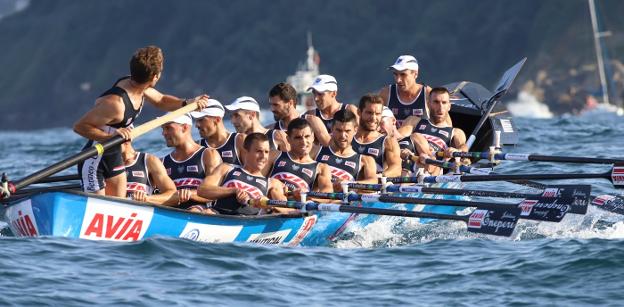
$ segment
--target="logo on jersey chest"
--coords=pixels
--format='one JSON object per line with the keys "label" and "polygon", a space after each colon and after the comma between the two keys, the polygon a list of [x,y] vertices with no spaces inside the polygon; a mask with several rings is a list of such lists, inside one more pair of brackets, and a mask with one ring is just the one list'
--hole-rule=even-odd
{"label": "logo on jersey chest", "polygon": [[330,157],[328,156],[330,155],[324,155],[321,157],[321,161],[328,161]]}
{"label": "logo on jersey chest", "polygon": [[142,171],[133,171],[131,172],[132,176],[141,178],[145,178],[145,173]]}
{"label": "logo on jersey chest", "polygon": [[282,167],[286,165],[286,162],[284,161],[279,161],[277,166],[280,167]]}
{"label": "logo on jersey chest", "polygon": [[356,165],[356,163],[352,161],[347,161],[344,163],[347,167],[348,166],[352,168],[355,169]]}
{"label": "logo on jersey chest", "polygon": [[426,130],[427,126],[426,124],[423,124],[419,125],[419,126],[418,130],[422,130],[420,131]]}
{"label": "logo on jersey chest", "polygon": [[230,150],[226,151],[223,151],[221,155],[222,157],[227,158],[232,158],[233,156],[233,152]]}
{"label": "logo on jersey chest", "polygon": [[197,165],[190,165],[186,167],[186,171],[189,172],[193,172],[198,173],[199,171],[199,169]]}
{"label": "logo on jersey chest", "polygon": [[448,138],[449,136],[449,132],[448,132],[444,130],[440,130],[438,133],[441,135],[443,135],[443,136]]}
{"label": "logo on jersey chest", "polygon": [[376,148],[368,148],[367,153],[371,155],[378,156],[380,152],[380,150]]}
{"label": "logo on jersey chest", "polygon": [[415,116],[422,116],[423,114],[423,109],[412,109],[412,115]]}
{"label": "logo on jersey chest", "polygon": [[245,182],[238,180],[230,180],[224,184],[224,187],[229,188],[233,187],[234,188],[245,191],[246,192],[252,197],[250,198],[258,199],[265,195],[263,194],[261,190],[256,187]]}

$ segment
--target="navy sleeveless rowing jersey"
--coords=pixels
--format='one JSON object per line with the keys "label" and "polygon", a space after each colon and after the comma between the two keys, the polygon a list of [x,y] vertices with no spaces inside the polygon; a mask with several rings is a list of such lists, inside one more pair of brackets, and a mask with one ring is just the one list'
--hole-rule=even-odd
{"label": "navy sleeveless rowing jersey", "polygon": [[132,164],[126,166],[125,168],[127,180],[127,196],[131,196],[132,192],[138,191],[142,191],[149,195],[153,194],[153,189],[151,183],[149,179],[149,174],[147,166],[147,153],[137,152],[137,156],[135,160]]}
{"label": "navy sleeveless rowing jersey", "polygon": [[441,151],[446,149],[450,144],[452,139],[453,133],[453,127],[438,127],[430,123],[430,121],[426,119],[421,119],[418,123],[414,128],[414,132],[420,133],[426,138],[430,146],[433,151]]}
{"label": "navy sleeveless rowing jersey", "polygon": [[[133,124],[133,123],[140,113],[144,104],[145,98],[144,96],[138,109],[134,109],[134,107],[127,92],[122,88],[116,85],[121,81],[130,78],[129,76],[118,79],[114,84],[113,87],[101,94],[99,97],[110,95],[115,95],[121,97],[125,107],[123,119],[118,123],[114,124],[110,124],[107,126],[115,129],[128,127]],[[102,129],[109,133],[113,132]]]}
{"label": "navy sleeveless rowing jersey", "polygon": [[276,129],[268,129],[264,134],[266,135],[269,141],[269,146],[271,150],[278,150],[277,144],[276,144],[274,135],[276,131]]}
{"label": "navy sleeveless rowing jersey", "polygon": [[[242,190],[248,193],[252,199],[258,199],[268,194],[269,180],[265,177],[252,175],[246,171],[241,167],[235,166],[225,176],[221,184],[222,187],[229,188],[235,188],[238,190]],[[260,211],[256,208],[250,207],[246,205],[239,204],[235,196],[230,196],[225,198],[216,200],[212,208],[217,210],[220,214],[244,214],[251,215],[256,214]]]}
{"label": "navy sleeveless rowing jersey", "polygon": [[326,163],[330,168],[331,173],[333,177],[340,178],[345,181],[353,181],[357,179],[361,166],[361,154],[355,153],[349,157],[343,157],[336,155],[330,147],[323,146],[317,155],[315,160],[319,162]]}
{"label": "navy sleeveless rowing jersey", "polygon": [[[328,132],[331,133],[331,129],[333,121],[333,115],[331,118],[327,118],[323,116],[319,109],[314,109],[314,115],[320,118],[325,126]],[[340,107],[339,107],[338,111],[346,109],[347,105],[343,103],[340,103]]]}
{"label": "navy sleeveless rowing jersey", "polygon": [[287,127],[286,126],[281,119],[273,124],[273,128],[272,129],[278,130],[287,131]]}
{"label": "navy sleeveless rowing jersey", "polygon": [[201,146],[192,156],[183,161],[177,161],[169,154],[163,158],[163,164],[169,177],[173,180],[178,190],[183,189],[197,189],[206,176],[204,163],[203,162],[203,155],[206,148]]}
{"label": "navy sleeveless rowing jersey", "polygon": [[272,169],[270,176],[283,182],[290,190],[299,189],[307,191],[311,191],[317,176],[317,168],[318,162],[315,161],[307,163],[300,163],[293,161],[287,152],[282,152],[275,162]]}
{"label": "navy sleeveless rowing jersey", "polygon": [[412,116],[417,116],[423,118],[428,118],[426,111],[426,86],[424,83],[420,92],[416,98],[411,102],[407,102],[407,103],[400,101],[396,84],[390,85],[389,96],[387,106],[393,113],[396,119],[397,127],[400,127],[402,123],[407,117]]}
{"label": "navy sleeveless rowing jersey", "polygon": [[199,144],[208,148],[214,148],[220,155],[223,162],[228,163],[233,165],[242,166],[242,165],[238,158],[238,154],[236,144],[236,136],[240,133],[230,133],[226,141],[220,146],[215,148],[209,145],[206,139],[202,139]]}
{"label": "navy sleeveless rowing jersey", "polygon": [[377,169],[376,172],[379,173],[383,172],[383,166],[385,150],[385,142],[386,136],[381,134],[377,139],[372,141],[368,143],[361,143],[354,137],[351,144],[353,149],[360,154],[371,156],[375,160]]}

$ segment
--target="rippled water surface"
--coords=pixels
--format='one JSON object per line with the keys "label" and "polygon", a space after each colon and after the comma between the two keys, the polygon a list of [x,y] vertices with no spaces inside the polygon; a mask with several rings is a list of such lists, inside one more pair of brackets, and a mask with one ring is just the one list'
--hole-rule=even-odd
{"label": "rippled water surface", "polygon": [[[513,238],[499,238],[467,234],[463,223],[442,222],[422,226],[413,220],[385,217],[367,225],[354,224],[330,247],[296,248],[234,244],[206,244],[171,238],[157,238],[129,244],[98,242],[57,238],[29,238],[0,237],[0,305],[226,305],[248,305],[255,304],[284,306],[303,305],[487,305],[502,304],[525,305],[624,305],[624,218],[591,207],[587,216],[567,216],[561,224],[521,222]],[[516,119],[522,141],[513,151],[582,156],[624,157],[623,119],[618,117],[606,115],[592,118],[569,117],[540,120]],[[84,143],[68,129],[53,129],[45,131],[23,132],[0,132],[0,170],[17,179],[78,151]],[[569,172],[606,172],[609,166],[568,164],[504,162],[498,171],[504,173]],[[162,155],[166,152],[158,130],[136,141],[136,148]],[[513,191],[527,191],[513,184],[482,183],[468,186]],[[586,180],[594,186],[594,193],[619,193],[607,181]]]}

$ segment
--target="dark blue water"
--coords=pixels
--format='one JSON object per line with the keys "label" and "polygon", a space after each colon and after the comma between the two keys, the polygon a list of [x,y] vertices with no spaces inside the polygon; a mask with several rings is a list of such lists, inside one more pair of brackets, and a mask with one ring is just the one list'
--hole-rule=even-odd
{"label": "dark blue water", "polygon": [[[495,305],[621,305],[624,301],[624,218],[592,208],[586,216],[567,216],[561,224],[521,222],[513,238],[499,238],[467,234],[462,223],[442,222],[423,226],[412,220],[397,218],[382,218],[370,225],[351,227],[345,235],[328,247],[294,248],[232,244],[205,244],[178,239],[162,238],[123,244],[52,238],[26,239],[0,236],[0,305],[87,305],[96,304],[119,305],[323,305]],[[561,118],[542,120],[517,119],[521,132],[521,144],[513,151],[582,156],[624,156],[623,118],[603,115],[591,118]],[[67,128],[46,131],[24,132],[0,132],[0,169],[17,178],[62,159],[82,147],[82,142]],[[607,166],[540,163],[504,162],[498,171],[506,173],[555,172],[606,172]],[[167,152],[157,131],[137,140],[136,148],[160,154]],[[596,193],[619,193],[607,181],[589,180]],[[468,186],[513,191],[527,191],[511,184],[489,183]]]}

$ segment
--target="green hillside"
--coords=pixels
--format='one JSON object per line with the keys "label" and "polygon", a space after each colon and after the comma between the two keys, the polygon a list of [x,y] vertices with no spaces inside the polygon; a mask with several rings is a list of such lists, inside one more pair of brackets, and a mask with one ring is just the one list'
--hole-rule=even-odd
{"label": "green hillside", "polygon": [[[586,0],[528,0],[518,1],[486,0],[474,1],[464,0],[340,1],[336,0],[298,1],[190,1],[33,1],[26,10],[0,20],[0,129],[19,129],[70,126],[117,77],[127,74],[128,59],[136,48],[152,43],[164,49],[166,61],[163,79],[158,87],[162,91],[185,97],[205,92],[225,103],[240,95],[252,95],[265,102],[268,88],[292,74],[305,55],[307,31],[313,34],[314,44],[321,56],[321,71],[336,76],[340,85],[339,99],[353,102],[363,93],[377,90],[392,79],[386,68],[399,54],[414,54],[421,63],[421,80],[434,85],[461,80],[472,80],[490,87],[506,68],[526,55],[529,59],[515,86],[519,88],[530,79],[547,91],[545,99],[559,112],[577,106],[584,101],[577,99],[561,99],[559,94],[568,92],[571,85],[583,91],[596,90],[598,80],[590,65],[594,63],[593,43]],[[604,20],[614,34],[608,41],[614,59],[624,49],[624,21],[617,15],[624,10],[624,1],[599,1]],[[571,78],[572,67],[580,71]]]}

